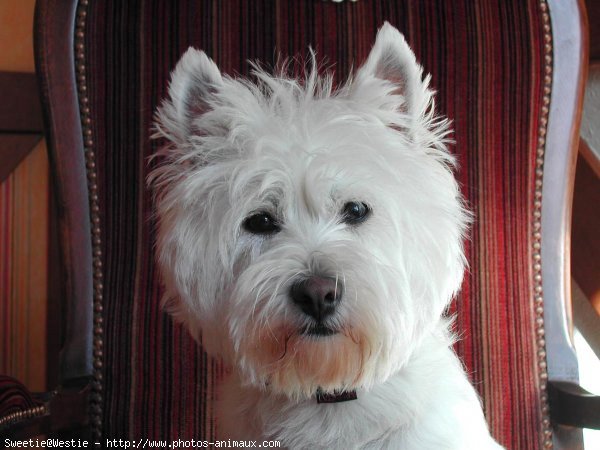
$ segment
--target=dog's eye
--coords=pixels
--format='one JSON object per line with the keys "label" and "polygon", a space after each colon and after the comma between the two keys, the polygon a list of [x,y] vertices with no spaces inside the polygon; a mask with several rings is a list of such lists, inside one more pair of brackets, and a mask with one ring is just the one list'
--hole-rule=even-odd
{"label": "dog's eye", "polygon": [[341,213],[343,222],[349,224],[357,224],[362,222],[367,219],[371,212],[371,210],[365,203],[361,202],[356,202],[352,201],[345,204],[343,208]]}
{"label": "dog's eye", "polygon": [[243,223],[244,229],[251,233],[256,234],[269,234],[279,232],[280,228],[278,224],[274,218],[269,214],[265,212],[261,212],[252,215],[245,219]]}

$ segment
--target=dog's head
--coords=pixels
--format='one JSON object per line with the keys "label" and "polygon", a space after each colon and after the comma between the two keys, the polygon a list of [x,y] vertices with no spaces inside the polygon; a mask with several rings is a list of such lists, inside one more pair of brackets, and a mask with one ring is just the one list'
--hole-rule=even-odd
{"label": "dog's head", "polygon": [[149,177],[157,193],[158,259],[166,287],[165,302],[172,313],[213,353],[218,354],[238,369],[245,382],[293,397],[312,395],[318,387],[325,391],[372,386],[399,370],[423,337],[437,326],[445,309],[460,284],[465,264],[461,246],[468,217],[452,172],[454,161],[446,149],[447,121],[435,117],[428,83],[402,35],[388,23],[381,28],[369,57],[348,82],[334,89],[329,75],[320,76],[314,62],[302,79],[289,78],[284,70],[272,75],[256,67],[253,81],[223,76],[215,64],[201,51],[189,49],[173,72],[168,96],[157,113],[156,133],[169,141],[161,153],[165,160]]}

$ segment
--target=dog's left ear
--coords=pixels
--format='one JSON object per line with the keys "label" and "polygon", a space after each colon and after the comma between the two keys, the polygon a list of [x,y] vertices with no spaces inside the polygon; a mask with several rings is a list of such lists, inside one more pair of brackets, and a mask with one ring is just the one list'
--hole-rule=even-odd
{"label": "dog's left ear", "polygon": [[394,107],[405,112],[411,117],[420,117],[428,107],[431,95],[428,89],[429,77],[423,80],[422,75],[422,67],[417,63],[416,58],[403,36],[397,29],[387,22],[378,31],[375,43],[366,61],[357,72],[353,85],[353,90],[357,96],[364,98],[369,96],[368,92],[373,79],[385,80],[393,84],[396,88],[392,93],[402,97],[401,103]]}

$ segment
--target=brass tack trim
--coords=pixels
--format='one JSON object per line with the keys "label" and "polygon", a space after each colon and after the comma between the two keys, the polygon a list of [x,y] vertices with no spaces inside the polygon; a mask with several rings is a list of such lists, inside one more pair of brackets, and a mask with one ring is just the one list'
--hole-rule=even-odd
{"label": "brass tack trim", "polygon": [[544,55],[542,60],[543,68],[543,91],[541,113],[538,125],[538,135],[535,166],[534,195],[532,219],[532,258],[535,322],[537,353],[538,380],[540,393],[541,431],[541,444],[544,449],[552,449],[553,445],[551,425],[549,415],[547,384],[548,379],[545,343],[543,291],[540,248],[541,234],[541,219],[543,172],[547,128],[552,87],[553,61],[553,51],[550,16],[547,0],[540,0],[539,4],[543,26]]}
{"label": "brass tack trim", "polygon": [[94,439],[100,439],[102,426],[102,387],[103,354],[103,307],[102,303],[103,295],[103,283],[100,217],[100,213],[97,179],[92,122],[89,104],[86,68],[85,40],[88,0],[80,0],[77,9],[74,49],[75,65],[77,73],[76,77],[82,127],[82,135],[84,146],[90,213],[92,250],[93,259],[93,355],[94,379],[90,396],[89,414]]}
{"label": "brass tack trim", "polygon": [[0,429],[1,429],[11,424],[32,418],[44,415],[48,413],[48,409],[46,405],[41,405],[36,407],[30,408],[24,410],[16,411],[0,418]]}

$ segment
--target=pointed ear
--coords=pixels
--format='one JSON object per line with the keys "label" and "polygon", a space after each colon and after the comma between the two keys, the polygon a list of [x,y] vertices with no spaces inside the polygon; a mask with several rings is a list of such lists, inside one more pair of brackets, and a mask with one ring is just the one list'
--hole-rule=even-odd
{"label": "pointed ear", "polygon": [[369,84],[370,80],[376,79],[388,81],[398,88],[393,92],[404,97],[404,102],[400,108],[413,116],[420,116],[427,107],[430,96],[428,89],[429,78],[422,80],[422,67],[417,63],[416,58],[403,36],[397,29],[387,22],[378,31],[375,43],[366,61],[357,72],[355,82],[359,91],[361,84]]}
{"label": "pointed ear", "polygon": [[193,132],[193,120],[210,109],[210,99],[221,86],[223,82],[221,74],[215,63],[202,51],[190,47],[181,58],[172,74],[168,90],[169,98],[164,101],[158,111],[156,125],[160,134],[177,144],[185,142]]}

